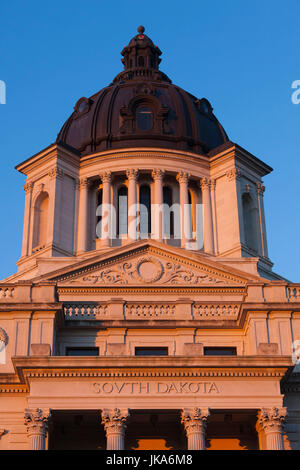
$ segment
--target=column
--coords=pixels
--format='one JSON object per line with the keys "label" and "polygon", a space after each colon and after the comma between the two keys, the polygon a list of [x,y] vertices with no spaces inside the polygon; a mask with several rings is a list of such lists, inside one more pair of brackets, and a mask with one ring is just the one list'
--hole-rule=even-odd
{"label": "column", "polygon": [[163,198],[163,183],[164,171],[160,169],[154,169],[152,172],[152,177],[154,180],[154,210],[151,211],[152,223],[153,231],[152,229],[153,234],[153,238],[161,242],[162,242],[163,212],[162,214]]}
{"label": "column", "polygon": [[258,413],[258,417],[257,426],[258,430],[264,431],[265,442],[266,450],[284,450],[283,431],[283,424],[287,415],[286,408],[278,408],[275,407],[271,408],[265,408],[261,409]]}
{"label": "column", "polygon": [[126,171],[126,175],[128,179],[128,235],[129,241],[133,241],[137,240],[137,184],[138,170],[131,169]]}
{"label": "column", "polygon": [[207,423],[210,413],[208,408],[184,408],[181,413],[181,421],[184,425],[188,441],[188,450],[205,450],[205,436]]}
{"label": "column", "polygon": [[33,184],[32,182],[28,182],[28,183],[24,185],[25,197],[24,223],[23,228],[23,234],[22,253],[22,257],[27,256],[29,253],[29,238],[30,220],[30,216],[34,217],[34,215],[31,210],[32,193],[33,189]]}
{"label": "column", "polygon": [[51,413],[51,409],[44,410],[38,408],[34,409],[25,409],[25,423],[30,442],[29,450],[45,450],[45,442],[46,434],[48,429],[48,425]]}
{"label": "column", "polygon": [[216,201],[216,180],[214,179],[212,180],[211,181],[211,188],[210,186],[211,191],[211,195],[212,213],[212,221],[214,237],[214,250],[215,254],[218,254],[218,226],[217,222]]}
{"label": "column", "polygon": [[88,178],[81,178],[79,184],[80,189],[79,196],[79,203],[78,226],[78,230],[77,249],[78,253],[86,251],[87,247],[87,234],[88,212]]}
{"label": "column", "polygon": [[104,427],[106,434],[107,439],[107,443],[106,450],[124,450],[124,441],[125,431],[127,426],[126,423],[130,415],[128,409],[121,409],[123,410],[117,408],[113,409],[104,409],[102,412],[102,423]]}
{"label": "column", "polygon": [[103,187],[102,190],[102,209],[101,213],[102,217],[101,237],[102,241],[102,245],[107,247],[110,245],[111,233],[111,171],[106,171],[100,175],[102,182]]}
{"label": "column", "polygon": [[214,254],[214,241],[212,215],[211,195],[210,192],[211,184],[211,180],[207,178],[202,178],[200,182],[202,193],[203,212],[204,218],[203,216],[204,222],[204,252]]}
{"label": "column", "polygon": [[268,253],[266,235],[265,217],[264,210],[263,196],[265,189],[265,188],[262,183],[256,183],[258,201],[259,219],[260,239],[261,237],[260,245],[261,243],[261,252],[262,256],[267,257],[268,257]]}
{"label": "column", "polygon": [[191,237],[191,213],[189,209],[188,186],[189,174],[183,171],[181,171],[177,174],[176,178],[179,183],[180,191],[180,205],[181,217],[180,221],[181,225],[181,247],[186,249],[186,244],[190,241]]}

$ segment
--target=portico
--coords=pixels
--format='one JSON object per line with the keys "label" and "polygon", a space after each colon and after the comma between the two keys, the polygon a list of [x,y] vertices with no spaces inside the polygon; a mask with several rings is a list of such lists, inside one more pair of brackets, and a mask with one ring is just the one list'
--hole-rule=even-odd
{"label": "portico", "polygon": [[[125,358],[120,356],[112,358],[88,358],[88,368],[85,359],[60,357],[28,359],[15,357],[14,364],[21,381],[26,383],[29,391],[27,400],[26,421],[32,449],[44,449],[48,426],[64,425],[64,415],[68,426],[70,416],[97,414],[97,419],[92,419],[93,426],[104,426],[106,440],[98,444],[110,450],[120,450],[130,446],[130,439],[138,441],[143,447],[152,439],[161,440],[159,445],[165,445],[179,438],[181,447],[191,450],[204,450],[219,445],[222,441],[229,446],[235,441],[244,440],[244,447],[257,445],[259,449],[281,450],[283,446],[283,425],[286,413],[280,387],[281,382],[291,367],[290,357],[269,357],[267,362],[257,357],[231,358],[230,365],[222,358],[191,358],[187,360],[179,356],[175,358],[160,358],[160,364],[157,369],[152,358]],[[220,429],[216,435],[216,422],[228,423],[227,429]],[[175,436],[171,429],[178,428],[179,435]],[[241,424],[242,428],[234,427],[235,422]],[[149,426],[148,418],[155,426]]]}

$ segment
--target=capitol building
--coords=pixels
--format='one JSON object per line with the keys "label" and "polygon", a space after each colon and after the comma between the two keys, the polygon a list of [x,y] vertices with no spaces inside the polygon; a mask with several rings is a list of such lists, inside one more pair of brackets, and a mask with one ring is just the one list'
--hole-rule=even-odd
{"label": "capitol building", "polygon": [[264,206],[264,179],[273,170],[270,166],[231,140],[213,112],[208,99],[196,97],[174,84],[160,68],[161,52],[141,27],[121,53],[123,69],[110,84],[92,96],[80,98],[52,144],[16,166],[26,178],[22,250],[16,273],[0,282],[0,450],[76,450],[300,450],[300,284],[292,283],[275,272],[268,253]]}

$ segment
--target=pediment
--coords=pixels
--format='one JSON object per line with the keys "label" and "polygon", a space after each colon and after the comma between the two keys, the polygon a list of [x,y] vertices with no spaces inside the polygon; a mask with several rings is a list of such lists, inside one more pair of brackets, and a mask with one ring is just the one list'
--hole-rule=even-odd
{"label": "pediment", "polygon": [[88,260],[78,266],[73,265],[71,269],[51,275],[51,279],[57,281],[59,285],[90,286],[173,286],[200,286],[245,285],[248,280],[244,274],[226,267],[220,267],[218,263],[209,261],[197,255],[187,253],[182,250],[148,244],[146,245],[120,251],[107,253],[98,259]]}

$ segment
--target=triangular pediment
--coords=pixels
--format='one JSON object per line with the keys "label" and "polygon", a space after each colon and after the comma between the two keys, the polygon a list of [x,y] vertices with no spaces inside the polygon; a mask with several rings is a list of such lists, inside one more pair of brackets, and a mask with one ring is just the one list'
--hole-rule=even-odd
{"label": "triangular pediment", "polygon": [[257,280],[256,276],[247,275],[235,269],[223,266],[218,262],[213,261],[207,256],[168,246],[156,242],[136,243],[95,256],[70,267],[56,272],[48,276],[48,280],[55,280],[59,285],[90,286],[163,286],[201,286],[214,285],[218,286],[227,285],[244,285],[250,280]]}

